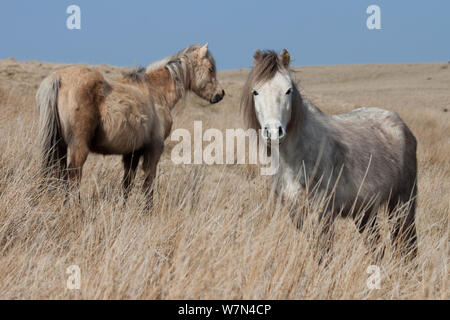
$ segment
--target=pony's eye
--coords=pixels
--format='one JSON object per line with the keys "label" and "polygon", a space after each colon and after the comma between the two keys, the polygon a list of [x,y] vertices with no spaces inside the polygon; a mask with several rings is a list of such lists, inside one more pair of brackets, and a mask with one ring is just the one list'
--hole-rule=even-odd
{"label": "pony's eye", "polygon": [[253,94],[254,96],[258,96],[260,94],[255,90],[254,89]]}
{"label": "pony's eye", "polygon": [[290,95],[292,91],[291,87],[289,90],[288,88],[288,92],[287,90],[286,95]]}

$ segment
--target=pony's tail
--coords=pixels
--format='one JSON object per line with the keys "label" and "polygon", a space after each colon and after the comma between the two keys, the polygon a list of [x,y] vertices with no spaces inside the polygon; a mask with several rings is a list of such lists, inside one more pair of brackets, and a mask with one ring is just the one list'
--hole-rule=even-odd
{"label": "pony's tail", "polygon": [[50,176],[59,179],[63,178],[66,171],[66,163],[67,147],[62,135],[60,121],[58,113],[58,95],[61,84],[61,80],[59,76],[52,76],[47,77],[43,80],[37,92],[36,97],[39,114],[39,119],[38,140],[39,138],[42,166],[43,172],[46,177]]}

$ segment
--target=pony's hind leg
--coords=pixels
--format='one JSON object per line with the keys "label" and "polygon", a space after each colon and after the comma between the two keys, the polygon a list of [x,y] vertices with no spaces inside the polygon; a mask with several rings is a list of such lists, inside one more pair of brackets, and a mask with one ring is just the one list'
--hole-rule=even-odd
{"label": "pony's hind leg", "polygon": [[145,179],[143,185],[143,192],[147,195],[148,199],[148,207],[150,208],[153,203],[153,193],[154,193],[152,185],[154,181],[156,176],[157,166],[163,151],[164,146],[162,142],[160,143],[154,143],[151,147],[144,151],[143,169],[145,174]]}
{"label": "pony's hind leg", "polygon": [[133,184],[136,175],[136,171],[139,163],[140,158],[142,155],[142,151],[136,151],[136,152],[124,155],[123,157],[124,173],[122,184],[124,198],[126,202],[127,198],[128,200],[128,196]]}
{"label": "pony's hind leg", "polygon": [[[358,218],[355,218],[355,223],[360,233],[363,234],[366,230],[368,231],[364,240],[365,243],[369,250],[372,254],[376,252],[377,247],[381,244],[381,240],[380,227],[377,220],[377,210],[378,206],[372,206]],[[376,257],[377,263],[383,258],[384,254],[384,246]]]}
{"label": "pony's hind leg", "polygon": [[87,142],[83,141],[78,141],[78,143],[73,143],[69,144],[68,148],[67,163],[67,172],[69,184],[70,191],[76,191],[78,195],[78,199],[81,204],[81,199],[79,189],[82,177],[82,169],[85,162],[89,153]]}
{"label": "pony's hind leg", "polygon": [[415,198],[413,198],[408,201],[404,201],[396,199],[391,200],[389,204],[389,215],[390,219],[394,219],[394,226],[392,232],[392,238],[394,246],[397,250],[399,246],[401,253],[405,256],[409,255],[412,258],[416,257],[418,249],[417,248],[417,236],[415,222]]}
{"label": "pony's hind leg", "polygon": [[54,152],[52,162],[52,164],[47,166],[50,168],[44,168],[43,177],[39,183],[38,188],[38,192],[40,196],[50,190],[58,190],[62,187],[63,189],[67,189],[68,176],[67,169],[67,146],[64,142],[60,142],[54,146]]}

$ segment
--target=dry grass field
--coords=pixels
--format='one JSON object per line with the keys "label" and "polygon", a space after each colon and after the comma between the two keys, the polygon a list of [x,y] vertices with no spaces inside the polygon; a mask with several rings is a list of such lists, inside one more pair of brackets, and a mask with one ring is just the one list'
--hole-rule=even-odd
{"label": "dry grass field", "polygon": [[[90,155],[85,167],[81,191],[82,204],[64,204],[64,191],[39,194],[39,163],[36,137],[38,115],[34,97],[41,80],[53,70],[63,65],[35,62],[20,62],[10,59],[0,61],[0,299],[432,299],[448,299],[450,176],[450,63],[295,67],[293,74],[303,93],[327,113],[343,113],[362,106],[377,106],[398,112],[418,139],[419,189],[417,219],[419,254],[414,264],[396,258],[392,251],[388,232],[383,232],[383,243],[388,249],[379,265],[382,279],[380,289],[369,289],[367,267],[375,262],[351,220],[337,220],[335,245],[327,263],[318,264],[315,227],[316,205],[306,202],[297,209],[308,217],[301,232],[294,227],[285,208],[277,206],[268,189],[268,179],[250,168],[239,165],[209,166],[203,165],[175,166],[169,158],[174,142],[167,141],[166,149],[159,166],[154,205],[150,213],[145,207],[145,199],[139,187],[143,180],[140,174],[128,202],[124,204],[120,186],[122,174],[121,158]],[[213,107],[191,95],[176,107],[174,128],[193,129],[193,120],[203,120],[203,128],[235,128],[243,126],[239,108],[240,91],[249,70],[220,71],[219,78],[228,93],[223,101]],[[79,265],[81,272],[81,289],[68,290],[66,269],[71,265]],[[119,77],[122,68],[96,65],[108,77]],[[385,213],[381,213],[383,231],[390,225]]]}

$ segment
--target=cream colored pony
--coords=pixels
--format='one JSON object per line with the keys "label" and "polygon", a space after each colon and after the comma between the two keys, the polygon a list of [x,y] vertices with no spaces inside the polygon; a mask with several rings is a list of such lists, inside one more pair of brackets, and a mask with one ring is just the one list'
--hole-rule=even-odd
{"label": "cream colored pony", "polygon": [[40,113],[39,126],[39,139],[41,144],[43,165],[47,172],[60,179],[68,180],[71,186],[78,185],[81,180],[83,166],[90,152],[108,155],[123,155],[124,174],[123,187],[126,197],[134,179],[140,158],[144,157],[142,167],[145,173],[144,189],[150,192],[152,182],[155,177],[158,163],[164,148],[164,141],[170,133],[172,124],[171,110],[187,91],[192,91],[202,98],[216,104],[224,97],[225,92],[217,81],[215,61],[206,46],[191,46],[148,67],[126,75],[118,81],[107,81],[99,71],[83,66],[71,66],[57,71],[43,80],[37,93],[37,105]]}

